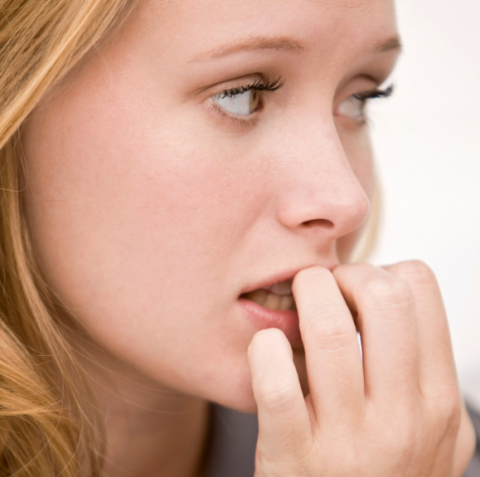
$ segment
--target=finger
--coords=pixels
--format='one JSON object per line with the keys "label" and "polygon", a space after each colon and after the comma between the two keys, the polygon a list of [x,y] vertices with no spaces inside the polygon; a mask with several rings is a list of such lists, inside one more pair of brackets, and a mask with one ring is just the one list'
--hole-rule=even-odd
{"label": "finger", "polygon": [[248,349],[248,356],[251,370],[253,390],[258,409],[259,430],[258,447],[261,452],[274,462],[287,457],[298,450],[305,450],[311,443],[311,427],[310,420],[293,359],[291,346],[282,331],[275,329],[268,329],[259,332],[255,335]]}
{"label": "finger", "polygon": [[409,284],[414,296],[417,313],[417,319],[419,346],[419,382],[423,392],[436,394],[457,389],[457,379],[446,313],[444,308],[440,290],[434,274],[428,266],[419,261],[409,261],[385,267],[389,272],[399,277]]}
{"label": "finger", "polygon": [[322,267],[313,267],[299,272],[293,281],[293,290],[299,315],[300,328],[305,350],[308,378],[312,401],[318,423],[331,420],[337,424],[361,418],[364,401],[364,394],[362,360],[355,326],[353,319],[331,272]]}
{"label": "finger", "polygon": [[[410,261],[396,264],[384,268],[408,283],[413,293],[416,305],[419,347],[419,385],[423,395],[430,403],[437,421],[441,423],[443,427],[442,432],[457,431],[453,467],[453,476],[458,477],[462,476],[475,449],[475,433],[464,404],[459,397],[459,393],[454,359],[447,318],[439,286],[433,271],[425,263],[418,261]],[[459,428],[456,427],[459,403],[460,403],[460,421]]]}
{"label": "finger", "polygon": [[411,399],[414,395],[411,390],[417,391],[417,354],[418,350],[415,309],[413,295],[407,283],[389,272],[369,264],[351,264],[336,268],[333,273],[349,306],[357,312],[357,321],[362,341],[366,395],[387,407],[404,399]]}

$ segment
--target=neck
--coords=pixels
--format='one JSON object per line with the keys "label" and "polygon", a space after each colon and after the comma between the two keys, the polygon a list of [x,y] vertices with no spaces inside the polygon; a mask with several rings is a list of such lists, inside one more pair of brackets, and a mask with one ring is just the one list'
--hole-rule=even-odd
{"label": "neck", "polygon": [[97,398],[100,411],[105,418],[107,447],[103,477],[196,477],[200,476],[208,428],[208,402],[194,397],[183,395],[160,386],[140,373],[112,361],[106,364],[104,354],[102,361],[103,370],[100,374],[97,369],[88,372],[93,390]]}

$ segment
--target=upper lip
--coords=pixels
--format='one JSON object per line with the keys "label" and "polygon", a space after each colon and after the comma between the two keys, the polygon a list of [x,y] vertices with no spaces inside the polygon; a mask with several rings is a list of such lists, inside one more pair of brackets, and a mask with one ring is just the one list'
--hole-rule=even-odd
{"label": "upper lip", "polygon": [[322,264],[311,264],[293,269],[281,271],[274,274],[264,279],[259,281],[254,284],[246,286],[241,292],[241,295],[263,288],[268,287],[280,282],[288,280],[293,280],[297,273],[305,268],[309,268],[315,266],[321,266],[331,271],[340,264],[336,263]]}

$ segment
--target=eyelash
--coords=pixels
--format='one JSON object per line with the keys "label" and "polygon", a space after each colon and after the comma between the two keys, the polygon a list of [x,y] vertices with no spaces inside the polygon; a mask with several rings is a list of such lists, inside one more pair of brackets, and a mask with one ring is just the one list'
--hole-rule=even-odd
{"label": "eyelash", "polygon": [[394,89],[394,85],[390,85],[389,87],[383,90],[377,88],[370,90],[354,94],[353,95],[355,98],[361,101],[367,101],[368,99],[385,98],[390,97],[393,93]]}
{"label": "eyelash", "polygon": [[[274,79],[267,77],[255,81],[255,82],[224,90],[215,96],[220,98],[231,97],[241,94],[254,89],[266,93],[270,93],[278,90],[284,85],[285,81],[283,81],[281,77],[274,78]],[[216,110],[217,113],[221,115],[223,120],[228,121],[233,127],[241,129],[248,127],[253,126],[258,118],[256,115],[251,115],[254,117],[241,117],[230,114],[214,103],[212,103],[212,107]],[[259,110],[263,105],[261,97]]]}
{"label": "eyelash", "polygon": [[370,118],[366,115],[364,113],[369,100],[381,98],[381,99],[389,98],[393,94],[394,90],[394,85],[391,85],[385,89],[374,88],[374,89],[361,92],[351,95],[356,99],[362,102],[362,118],[354,120],[356,122],[356,126],[360,128],[366,125],[370,122]]}
{"label": "eyelash", "polygon": [[218,95],[222,98],[229,97],[233,97],[237,95],[241,94],[253,89],[260,91],[272,92],[278,90],[284,85],[285,81],[282,81],[281,77],[279,77],[274,80],[267,78],[255,81],[254,83],[246,85],[242,85],[237,87],[225,90]]}
{"label": "eyelash", "polygon": [[[232,97],[241,94],[253,89],[267,93],[276,91],[285,85],[285,81],[280,77],[273,79],[267,78],[255,81],[254,83],[243,85],[237,87],[226,89],[217,95],[219,98]],[[393,93],[394,89],[394,85],[391,85],[385,89],[374,88],[374,89],[353,94],[352,96],[358,100],[362,101],[366,104],[368,100],[380,98],[389,98]],[[256,119],[255,117],[244,118],[227,113],[221,108],[214,105],[214,108],[223,116],[225,120],[230,121],[234,126],[241,127],[254,124]],[[362,121],[358,121],[359,125],[362,125],[368,122],[368,118]],[[260,103],[260,108],[262,107],[262,103]]]}

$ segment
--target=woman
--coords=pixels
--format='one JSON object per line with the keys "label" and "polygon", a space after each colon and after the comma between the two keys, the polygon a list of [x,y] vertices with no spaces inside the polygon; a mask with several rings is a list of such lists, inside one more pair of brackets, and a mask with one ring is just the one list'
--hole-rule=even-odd
{"label": "woman", "polygon": [[[345,265],[368,213],[374,185],[365,106],[369,99],[390,95],[391,88],[382,88],[401,49],[390,0],[313,2],[155,0],[11,1],[1,2],[1,38],[2,258],[3,262],[2,341],[2,468],[3,475],[202,476],[209,445],[209,401],[244,412],[258,412],[259,436],[256,451],[256,476],[344,475],[461,476],[473,451],[473,433],[458,393],[446,319],[435,279],[427,267],[414,261],[381,269],[367,265]],[[363,356],[357,342],[357,328],[362,336]]]}

